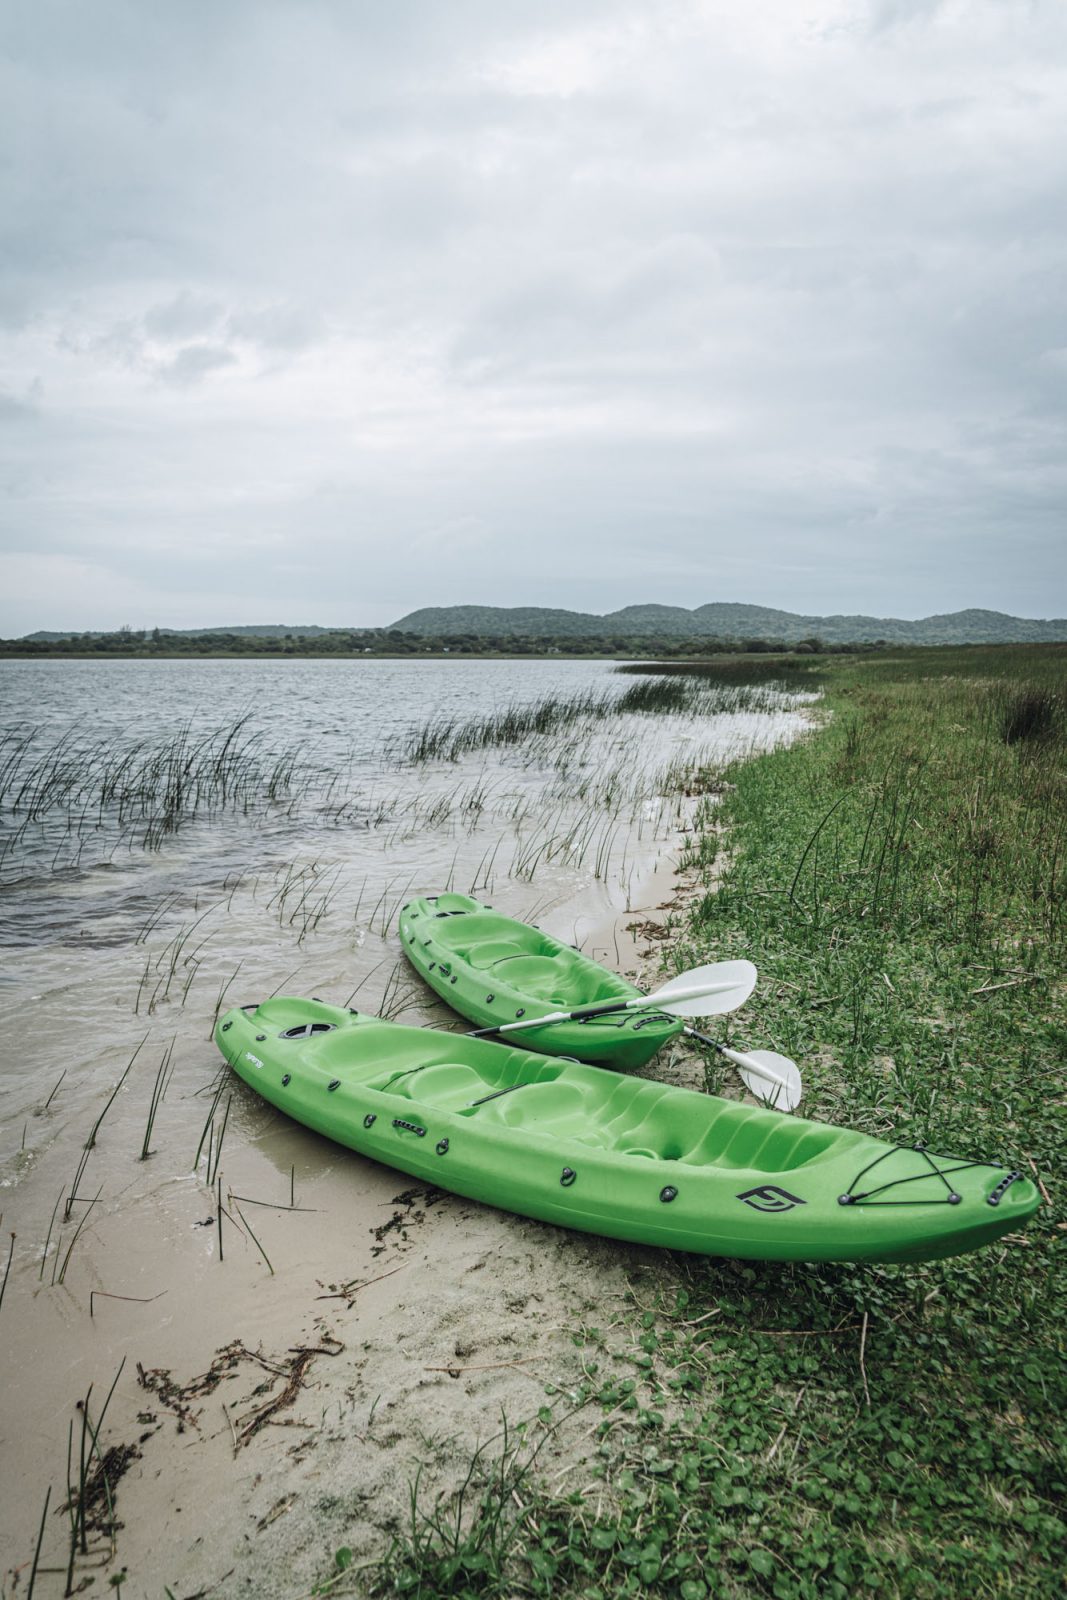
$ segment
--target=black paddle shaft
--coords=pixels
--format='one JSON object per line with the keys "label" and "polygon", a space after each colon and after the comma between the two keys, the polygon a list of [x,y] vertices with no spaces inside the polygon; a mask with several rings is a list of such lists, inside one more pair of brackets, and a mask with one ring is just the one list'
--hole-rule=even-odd
{"label": "black paddle shaft", "polygon": [[629,999],[615,1004],[604,1006],[594,1006],[573,1011],[569,1016],[568,1020],[575,1021],[584,1021],[591,1018],[612,1015],[632,1008],[637,1009],[633,1004],[633,1000]]}
{"label": "black paddle shaft", "polygon": [[[632,1008],[632,1000],[624,1000],[608,1006],[595,1006],[576,1010],[554,1020],[561,1021],[581,1022],[592,1018],[612,1015]],[[465,1036],[473,1038],[483,1037],[502,1032],[521,1031],[511,1026],[504,1024],[470,1032]],[[535,1018],[524,1024],[524,1028],[533,1028],[543,1020]],[[543,1026],[551,1026],[552,1022],[544,1022]]]}

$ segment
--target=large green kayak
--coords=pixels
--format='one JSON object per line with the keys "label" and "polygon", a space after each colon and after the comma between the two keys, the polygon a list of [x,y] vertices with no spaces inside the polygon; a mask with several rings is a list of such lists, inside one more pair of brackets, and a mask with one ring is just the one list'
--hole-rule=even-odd
{"label": "large green kayak", "polygon": [[[418,974],[461,1015],[486,1028],[558,1010],[572,1010],[604,1000],[633,998],[641,992],[634,985],[531,925],[497,913],[467,895],[449,893],[414,899],[400,910],[399,929],[403,950]],[[682,1020],[658,1012],[633,1015],[615,1015],[518,1031],[508,1036],[514,1043],[533,1051],[630,1068],[642,1065],[683,1028]]]}
{"label": "large green kayak", "polygon": [[216,1027],[216,1041],[233,1069],[262,1097],[329,1138],[434,1185],[504,1209],[592,1233],[687,1251],[724,1256],[797,1260],[918,1261],[967,1251],[1019,1226],[1040,1203],[1034,1183],[995,1163],[930,1155],[922,1146],[898,1146],[800,1118],[497,1043],[384,1022],[308,999],[279,998],[228,1012]]}

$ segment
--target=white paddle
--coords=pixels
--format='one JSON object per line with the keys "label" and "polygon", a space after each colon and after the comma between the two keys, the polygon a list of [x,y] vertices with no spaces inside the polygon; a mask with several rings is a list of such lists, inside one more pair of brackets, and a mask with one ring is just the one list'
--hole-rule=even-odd
{"label": "white paddle", "polygon": [[757,978],[756,967],[746,959],[706,965],[680,974],[649,995],[636,995],[628,999],[602,1001],[568,1012],[556,1012],[475,1031],[467,1036],[472,1037],[500,1034],[567,1021],[583,1021],[590,1018],[630,1011],[656,1010],[680,1017],[700,1017],[731,1012],[743,1005],[751,993]]}
{"label": "white paddle", "polygon": [[801,1100],[803,1091],[799,1069],[791,1059],[772,1051],[741,1052],[729,1048],[691,1028],[685,1028],[687,1035],[712,1048],[735,1066],[746,1087],[755,1095],[776,1109],[789,1112],[793,1111]]}

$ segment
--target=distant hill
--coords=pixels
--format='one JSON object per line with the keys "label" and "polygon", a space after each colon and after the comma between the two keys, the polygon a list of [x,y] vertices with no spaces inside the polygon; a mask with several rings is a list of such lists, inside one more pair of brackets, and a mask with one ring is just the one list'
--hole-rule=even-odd
{"label": "distant hill", "polygon": [[[200,637],[210,634],[222,634],[265,638],[311,636],[333,631],[316,625],[263,624],[259,625],[240,625],[221,627],[184,629],[160,628],[159,633],[166,637]],[[73,630],[58,631],[42,630],[22,636],[27,642],[49,642],[80,637],[103,637],[103,631]]]}
{"label": "distant hill", "polygon": [[656,604],[634,605],[603,615],[535,607],[456,606],[418,609],[393,623],[391,628],[426,636],[477,634],[583,637],[769,639],[792,643],[811,637],[830,643],[883,641],[896,644],[1030,643],[1067,641],[1067,618],[1044,620],[1020,618],[989,610],[971,609],[914,620],[853,615],[814,616],[737,603],[710,603],[692,610]]}
{"label": "distant hill", "polygon": [[[330,629],[317,625],[257,624],[225,627],[157,630],[162,641],[244,639],[319,641],[354,648],[385,645],[390,634],[449,642],[462,639],[539,641],[566,640],[572,648],[584,641],[596,641],[589,648],[648,647],[679,641],[721,640],[724,644],[758,640],[787,644],[815,638],[827,645],[874,643],[923,645],[1067,642],[1067,619],[1024,619],[993,611],[973,609],[912,620],[854,615],[813,616],[739,603],[709,603],[693,609],[655,604],[631,605],[605,615],[542,607],[455,606],[417,609],[385,629]],[[71,640],[121,640],[125,634],[42,630],[25,636],[21,642],[43,646]],[[138,644],[143,636],[138,629],[128,642]]]}

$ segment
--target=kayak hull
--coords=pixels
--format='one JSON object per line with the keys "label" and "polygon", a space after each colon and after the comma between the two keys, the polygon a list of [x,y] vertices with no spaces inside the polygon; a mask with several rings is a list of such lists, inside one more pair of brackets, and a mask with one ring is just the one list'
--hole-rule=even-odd
{"label": "kayak hull", "polygon": [[227,1013],[216,1028],[216,1041],[234,1071],[261,1096],[306,1126],[366,1156],[442,1188],[512,1212],[594,1234],[707,1255],[780,1260],[922,1261],[973,1249],[1020,1225],[1040,1204],[1035,1185],[995,1164],[943,1158],[769,1110],[498,1044],[366,1018],[317,1001],[281,998]]}
{"label": "kayak hull", "polygon": [[[400,940],[407,959],[429,986],[456,1011],[480,1028],[492,1028],[530,1016],[573,1010],[605,1000],[631,1000],[642,993],[634,985],[531,925],[499,914],[469,896],[451,893],[414,899],[402,908],[399,918]],[[662,1046],[681,1032],[683,1021],[662,1013],[644,1012],[517,1030],[505,1036],[511,1043],[539,1053],[573,1057],[592,1063],[632,1069],[646,1064]]]}

